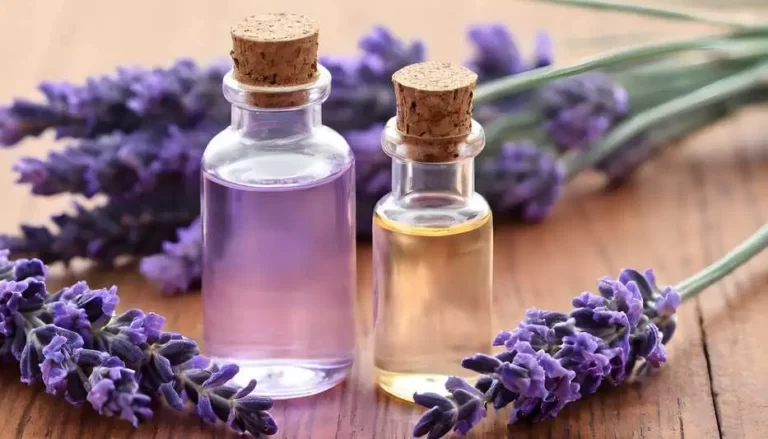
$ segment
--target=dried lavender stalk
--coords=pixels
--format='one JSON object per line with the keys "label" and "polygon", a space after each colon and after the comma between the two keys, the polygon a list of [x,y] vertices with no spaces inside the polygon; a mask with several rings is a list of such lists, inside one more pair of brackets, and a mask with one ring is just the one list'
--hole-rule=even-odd
{"label": "dried lavender stalk", "polygon": [[19,361],[22,381],[29,384],[43,382],[48,393],[65,397],[70,403],[78,405],[87,401],[103,416],[119,416],[136,426],[153,415],[149,403],[162,394],[172,407],[183,410],[187,399],[196,406],[198,414],[208,423],[225,422],[237,433],[247,432],[256,437],[277,433],[277,426],[267,411],[272,405],[271,399],[250,395],[256,386],[255,380],[245,387],[235,386],[230,380],[239,372],[236,365],[216,366],[200,354],[196,342],[181,335],[163,331],[165,320],[162,316],[133,309],[115,316],[114,312],[118,303],[117,288],[93,290],[83,281],[53,294],[48,294],[45,282],[47,268],[39,259],[8,261],[6,250],[0,250],[0,355],[10,355]]}
{"label": "dried lavender stalk", "polygon": [[41,104],[19,98],[9,107],[0,107],[0,145],[11,146],[29,136],[36,136],[49,129],[55,129],[58,138],[68,137],[93,138],[117,131],[127,133],[142,129],[165,129],[168,124],[184,127],[193,127],[206,118],[222,121],[228,120],[229,105],[221,95],[221,81],[224,74],[229,68],[229,63],[219,62],[206,67],[199,67],[193,60],[181,59],[168,68],[147,69],[127,67],[119,68],[115,74],[89,78],[84,85],[74,85],[67,83],[42,83],[40,89],[47,101]]}
{"label": "dried lavender stalk", "polygon": [[186,188],[186,192],[199,190],[200,161],[205,147],[212,137],[227,125],[205,120],[192,129],[183,129],[172,125],[152,131],[137,131],[129,134],[119,133],[101,136],[95,139],[85,139],[60,151],[51,152],[45,160],[34,158],[23,158],[14,165],[14,170],[20,174],[17,182],[30,184],[33,195],[54,195],[64,193],[81,194],[87,197],[102,194],[112,197],[132,198],[149,194],[160,188],[172,185]]}
{"label": "dried lavender stalk", "polygon": [[75,257],[86,257],[105,265],[110,265],[120,256],[138,256],[152,254],[161,250],[163,242],[173,235],[178,228],[189,225],[199,214],[199,197],[197,189],[191,191],[171,185],[164,185],[143,197],[128,199],[114,198],[102,206],[90,209],[75,203],[75,214],[60,214],[52,218],[57,230],[53,230],[45,226],[22,225],[23,237],[0,236],[0,248],[6,248],[14,253],[31,254],[48,263],[60,261],[68,262]]}
{"label": "dried lavender stalk", "polygon": [[599,296],[586,292],[573,299],[574,310],[564,313],[530,309],[516,330],[501,332],[493,341],[493,346],[504,346],[507,350],[497,355],[477,354],[462,360],[462,366],[484,376],[473,386],[458,377],[451,377],[445,385],[452,398],[430,393],[413,395],[416,402],[430,409],[414,427],[414,436],[442,437],[452,429],[464,435],[486,415],[486,405],[491,404],[496,410],[511,405],[509,425],[521,421],[541,421],[555,417],[566,405],[598,390],[601,385],[618,386],[636,370],[646,371],[651,367],[660,367],[667,359],[664,345],[674,333],[676,310],[680,303],[680,293],[672,287],[657,288],[652,270],[643,273],[628,269],[621,272],[618,279],[602,278],[598,283]]}
{"label": "dried lavender stalk", "polygon": [[493,341],[493,346],[503,346],[507,350],[497,355],[477,354],[462,360],[462,366],[482,376],[473,386],[457,376],[449,378],[446,383],[450,398],[434,393],[414,394],[414,401],[429,409],[414,426],[413,435],[436,439],[454,431],[464,435],[487,415],[488,404],[498,409],[511,405],[509,425],[521,421],[541,421],[555,417],[566,405],[595,392],[603,386],[618,386],[632,376],[643,375],[665,363],[667,359],[665,344],[671,340],[676,328],[676,312],[682,301],[691,299],[768,247],[768,223],[722,258],[674,287],[658,288],[653,271],[621,270],[618,279],[607,277],[599,279],[597,286],[600,295],[584,292],[572,300],[573,309],[567,313],[531,309],[516,329],[499,333]]}

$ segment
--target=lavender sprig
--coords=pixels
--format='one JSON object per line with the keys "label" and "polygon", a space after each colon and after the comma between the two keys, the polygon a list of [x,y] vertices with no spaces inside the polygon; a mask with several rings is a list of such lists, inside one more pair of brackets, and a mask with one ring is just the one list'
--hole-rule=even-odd
{"label": "lavender sprig", "polygon": [[22,237],[0,235],[0,247],[8,248],[11,252],[32,254],[48,263],[60,261],[68,262],[75,257],[86,257],[110,266],[118,257],[126,255],[147,255],[160,251],[163,242],[179,228],[189,225],[199,213],[199,196],[196,190],[189,191],[172,185],[165,185],[142,197],[131,199],[116,198],[99,207],[88,209],[75,203],[75,213],[55,215],[52,219],[58,230],[53,230],[45,226],[22,225]]}
{"label": "lavender sprig", "polygon": [[530,309],[516,329],[499,333],[492,342],[493,346],[504,346],[506,350],[496,355],[477,354],[462,360],[462,367],[482,375],[473,386],[457,376],[449,378],[445,385],[450,397],[433,393],[413,394],[417,403],[429,409],[416,424],[413,431],[414,436],[436,439],[454,431],[464,435],[485,416],[488,405],[498,409],[511,405],[509,425],[521,421],[541,421],[555,417],[566,405],[595,392],[603,386],[618,386],[631,376],[644,375],[668,361],[665,346],[671,339],[676,330],[676,312],[682,301],[690,299],[737,268],[768,247],[768,224],[763,227],[725,256],[676,286],[658,287],[653,271],[622,270],[617,279],[606,277],[599,279],[597,286],[600,295],[584,292],[572,300],[573,309],[567,313]]}
{"label": "lavender sprig", "polygon": [[31,184],[32,193],[39,195],[53,195],[66,192],[91,197],[97,194],[103,194],[114,197],[130,198],[151,193],[160,188],[171,185],[183,188],[187,192],[197,191],[199,184],[200,162],[204,148],[213,136],[223,129],[225,125],[213,122],[204,122],[192,129],[186,130],[173,126],[152,131],[138,131],[130,134],[118,133],[80,141],[77,145],[71,146],[60,152],[50,152],[46,160],[34,158],[23,158],[12,167],[19,175],[17,182]]}
{"label": "lavender sprig", "polygon": [[136,426],[152,416],[150,401],[161,394],[174,408],[183,409],[185,399],[190,400],[197,408],[198,414],[207,422],[224,421],[237,433],[249,432],[256,437],[277,433],[277,425],[266,411],[273,405],[270,399],[251,395],[257,383],[253,381],[243,388],[229,382],[239,370],[233,365],[216,366],[200,354],[196,342],[177,334],[163,331],[165,320],[162,316],[133,309],[113,317],[118,301],[116,288],[94,290],[83,281],[51,295],[47,293],[45,283],[47,268],[37,259],[9,261],[5,250],[0,250],[0,355],[11,355],[19,361],[22,381],[29,384],[43,382],[48,393],[64,396],[70,403],[78,405],[87,401],[103,416],[119,416]]}
{"label": "lavender sprig", "polygon": [[177,242],[167,241],[163,243],[163,252],[145,257],[141,260],[140,271],[146,277],[159,283],[163,292],[167,294],[188,291],[200,281],[202,272],[202,227],[199,217],[187,227],[177,230]]}
{"label": "lavender sprig", "polygon": [[92,138],[117,131],[128,133],[139,129],[164,128],[169,124],[185,127],[193,127],[204,118],[219,118],[228,115],[228,104],[220,94],[221,80],[230,63],[215,63],[207,67],[200,67],[192,60],[179,60],[168,69],[120,68],[114,76],[90,77],[84,85],[77,86],[66,83],[44,83],[39,87],[46,99],[46,103],[40,104],[21,99],[14,102],[10,107],[0,108],[0,145],[11,146],[28,136],[36,136],[51,128],[56,130],[57,138],[69,137]]}
{"label": "lavender sprig", "polygon": [[554,143],[563,150],[575,149],[580,150],[586,149],[601,137],[619,121],[625,118],[629,111],[629,96],[626,89],[616,84],[608,75],[598,72],[593,72],[555,81],[542,88],[539,98],[539,104],[547,132]]}
{"label": "lavender sprig", "polygon": [[512,215],[529,222],[541,221],[551,212],[562,191],[564,169],[555,156],[527,142],[505,143],[495,157],[481,158],[478,167],[478,189],[488,200],[496,211]]}
{"label": "lavender sprig", "polygon": [[[466,66],[478,74],[478,80],[480,84],[549,65],[554,61],[553,44],[551,39],[547,33],[542,31],[537,32],[535,38],[535,45],[531,61],[526,61],[523,56],[514,37],[506,25],[499,23],[491,23],[471,26],[468,31],[468,38],[473,48],[473,53]],[[487,123],[500,114],[521,110],[532,95],[529,91],[507,96],[490,104],[476,106],[474,117],[482,123]]]}
{"label": "lavender sprig", "polygon": [[322,56],[319,61],[332,73],[332,91],[330,97],[324,104],[324,123],[337,130],[341,131],[366,129],[373,124],[386,122],[395,111],[395,100],[391,82],[392,73],[407,65],[423,61],[425,57],[425,48],[423,42],[417,41],[406,43],[395,37],[394,33],[383,27],[377,27],[369,34],[360,39],[359,46],[363,52],[360,57],[340,57]]}
{"label": "lavender sprig", "polygon": [[[473,407],[484,407],[491,403],[496,410],[512,404],[509,419],[510,425],[522,420],[538,421],[553,418],[568,404],[596,391],[603,384],[618,385],[625,381],[638,364],[649,365],[642,368],[661,366],[667,360],[659,326],[669,328],[681,296],[672,286],[661,290],[655,285],[652,271],[641,273],[630,269],[621,271],[618,279],[602,278],[597,285],[601,295],[582,293],[573,300],[574,309],[567,314],[531,309],[516,330],[502,332],[493,340],[493,345],[506,347],[505,351],[495,356],[477,354],[462,361],[462,366],[484,376],[474,387],[455,376],[446,383],[451,399],[438,395],[413,395],[416,402],[431,409],[414,428],[414,436],[420,436],[429,433],[432,438],[440,437],[452,429],[464,434],[483,417],[478,409],[471,411],[464,409],[469,403]],[[430,419],[443,419],[427,428]],[[456,414],[446,417],[436,416],[449,412]]]}

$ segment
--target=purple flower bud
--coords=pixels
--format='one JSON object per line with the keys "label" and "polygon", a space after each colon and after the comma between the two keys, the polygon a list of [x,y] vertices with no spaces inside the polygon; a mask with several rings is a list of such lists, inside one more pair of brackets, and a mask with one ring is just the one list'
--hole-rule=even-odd
{"label": "purple flower bud", "polygon": [[0,145],[13,145],[27,136],[36,136],[49,128],[55,128],[58,137],[75,137],[92,138],[117,131],[130,132],[142,128],[148,129],[174,124],[182,126],[193,126],[205,117],[215,118],[228,114],[229,105],[220,93],[221,79],[230,66],[228,62],[217,63],[203,69],[190,60],[180,60],[168,69],[119,68],[115,75],[88,78],[84,85],[73,85],[65,83],[44,83],[39,87],[48,102],[41,104],[18,100],[8,107],[0,109]]}
{"label": "purple flower bud", "polygon": [[601,73],[588,73],[555,81],[542,89],[540,96],[541,110],[547,121],[545,127],[551,139],[562,149],[567,150],[571,149],[586,150],[597,140],[601,138],[615,123],[627,115],[629,108],[629,98],[625,89],[615,84],[609,76]]}
{"label": "purple flower bud", "polygon": [[462,367],[482,374],[490,374],[496,372],[503,363],[495,357],[484,354],[475,354],[474,356],[463,359],[461,363]]}
{"label": "purple flower bud", "polygon": [[99,365],[103,365],[105,363],[111,358],[115,358],[104,352],[90,349],[77,349],[74,354],[74,360],[77,365],[84,368],[92,368]]}
{"label": "purple flower bud", "polygon": [[185,338],[181,339],[172,340],[162,345],[157,351],[160,357],[168,359],[169,363],[175,366],[185,363],[198,354],[198,348],[196,343],[190,339]]}
{"label": "purple flower bud", "polygon": [[210,397],[206,394],[201,394],[198,396],[197,407],[197,412],[203,421],[210,424],[214,424],[217,419],[216,415],[214,412]]}
{"label": "purple flower bud", "polygon": [[125,368],[120,360],[114,357],[103,366],[98,366],[94,368],[89,378],[90,389],[87,395],[87,399],[100,414],[108,416],[118,415],[123,419],[131,422],[136,428],[141,421],[151,418],[152,410],[148,407],[151,401],[150,397],[140,392],[138,383],[133,370]]}
{"label": "purple flower bud", "polygon": [[[432,434],[433,437],[442,437],[439,435],[446,435],[450,430],[450,426],[451,425],[441,421],[445,414],[439,407],[434,406],[421,416],[421,417],[417,422],[412,431],[412,435],[415,437],[421,437],[430,433],[440,423],[448,426],[447,431],[444,426],[436,430],[436,433]],[[417,401],[418,404],[423,405],[422,403]]]}
{"label": "purple flower bud", "polygon": [[34,279],[40,281],[44,280],[47,277],[48,271],[47,267],[38,259],[19,259],[13,262],[15,280]]}
{"label": "purple flower bud", "polygon": [[198,216],[189,226],[176,230],[178,240],[175,242],[167,241],[163,243],[163,253],[156,254],[142,259],[140,269],[146,277],[160,283],[163,292],[168,293],[187,291],[200,280],[202,267],[201,263],[202,253],[202,227]]}
{"label": "purple flower bud", "polygon": [[659,367],[665,363],[667,359],[666,349],[662,343],[658,343],[655,348],[646,359],[653,367]]}
{"label": "purple flower bud", "polygon": [[[465,65],[479,75],[477,80],[481,83],[501,78],[551,64],[553,59],[552,41],[547,33],[540,31],[536,34],[533,58],[530,63],[524,59],[514,37],[506,25],[491,23],[471,26],[468,31],[468,37],[473,49],[473,55]],[[506,97],[491,104],[481,105],[476,108],[475,117],[482,121],[488,120],[490,116],[499,111],[508,112],[520,107],[532,94],[525,92]],[[483,112],[489,115],[484,117]]]}
{"label": "purple flower bud", "polygon": [[660,317],[672,317],[676,312],[681,303],[681,296],[673,287],[667,286],[655,301],[655,309]]}
{"label": "purple flower bud", "polygon": [[332,73],[332,93],[324,104],[324,122],[332,128],[341,132],[353,130],[364,130],[377,123],[385,123],[395,112],[395,99],[390,77],[400,68],[425,60],[425,52],[423,43],[418,41],[409,43],[400,40],[386,28],[377,27],[369,34],[362,37],[359,45],[363,52],[360,57],[321,57],[320,62]]}
{"label": "purple flower bud", "polygon": [[[170,382],[164,382],[160,387],[160,391],[170,406],[179,411],[184,410],[185,408],[184,400],[174,388]],[[171,376],[173,375],[171,372]]]}
{"label": "purple flower bud", "polygon": [[53,317],[53,323],[57,326],[78,333],[85,341],[90,342],[92,338],[91,333],[91,325],[86,314],[85,310],[79,308],[74,304],[70,302],[53,302],[50,307],[51,313]]}
{"label": "purple flower bud", "polygon": [[217,371],[210,376],[204,383],[203,381],[202,387],[206,389],[210,388],[219,387],[223,385],[232,379],[239,371],[239,367],[235,364],[226,364]]}
{"label": "purple flower bud", "polygon": [[494,209],[500,212],[514,215],[528,222],[537,222],[549,215],[560,195],[563,183],[564,169],[554,156],[529,143],[507,143],[502,146],[498,157],[488,158],[479,163],[478,191],[486,196]]}
{"label": "purple flower bud", "polygon": [[621,146],[615,151],[595,165],[595,169],[603,173],[608,179],[610,186],[617,186],[623,183],[645,162],[651,157],[655,144],[646,137],[641,135],[630,140]]}

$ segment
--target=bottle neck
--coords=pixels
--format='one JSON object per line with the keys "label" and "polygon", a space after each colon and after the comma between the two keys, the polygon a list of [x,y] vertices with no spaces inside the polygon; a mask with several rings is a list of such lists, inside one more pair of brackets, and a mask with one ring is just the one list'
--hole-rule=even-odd
{"label": "bottle neck", "polygon": [[319,103],[301,108],[281,110],[277,111],[273,110],[268,111],[257,109],[247,109],[233,104],[231,115],[231,126],[243,137],[255,140],[273,140],[289,138],[302,137],[309,135],[311,131],[322,125],[321,114],[321,105]]}
{"label": "bottle neck", "polygon": [[447,199],[454,203],[461,203],[468,202],[474,194],[474,157],[468,157],[456,162],[448,163],[425,163],[406,160],[396,157],[392,157],[392,190],[391,194],[395,201],[400,201],[415,196],[423,196],[438,199]]}

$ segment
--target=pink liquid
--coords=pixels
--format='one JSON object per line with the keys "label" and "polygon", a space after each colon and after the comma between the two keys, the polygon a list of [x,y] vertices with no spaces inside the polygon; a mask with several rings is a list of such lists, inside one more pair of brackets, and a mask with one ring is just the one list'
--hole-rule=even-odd
{"label": "pink liquid", "polygon": [[326,178],[303,185],[293,182],[286,186],[249,186],[225,183],[205,172],[203,186],[204,259],[203,268],[204,337],[206,353],[217,361],[238,363],[241,371],[237,379],[243,383],[253,378],[258,380],[257,393],[282,398],[310,395],[328,389],[345,378],[353,362],[355,343],[354,305],[355,278],[354,167],[351,163]]}

